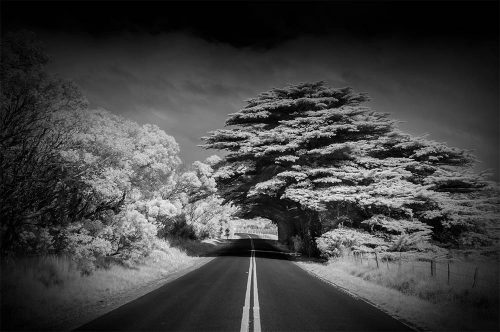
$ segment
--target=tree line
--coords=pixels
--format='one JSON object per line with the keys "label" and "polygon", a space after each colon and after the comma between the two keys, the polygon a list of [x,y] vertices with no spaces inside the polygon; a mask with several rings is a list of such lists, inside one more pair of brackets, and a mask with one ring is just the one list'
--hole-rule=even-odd
{"label": "tree line", "polygon": [[141,125],[101,109],[89,109],[88,104],[81,92],[73,83],[53,77],[46,72],[47,56],[34,35],[28,32],[6,34],[2,41],[1,65],[0,162],[0,193],[1,249],[2,255],[27,255],[53,253],[71,255],[84,271],[91,271],[101,258],[109,257],[131,265],[150,253],[157,239],[172,236],[198,239],[221,236],[231,230],[230,217],[234,209],[230,204],[222,204],[222,199],[217,196],[212,166],[220,160],[215,155],[204,162],[195,162],[187,168],[182,166],[177,141],[155,125]]}
{"label": "tree line", "polygon": [[487,174],[473,172],[475,157],[466,151],[402,132],[388,114],[375,111],[363,105],[369,98],[348,88],[331,88],[325,82],[305,83],[273,89],[249,100],[244,108],[228,116],[225,129],[217,129],[204,138],[206,148],[228,151],[223,159],[214,156],[183,169],[176,140],[154,125],[141,125],[101,109],[90,109],[80,90],[71,82],[53,77],[46,72],[47,56],[32,33],[8,33],[2,41],[1,65],[0,162],[1,255],[60,253],[71,255],[85,270],[91,271],[101,258],[112,258],[131,265],[149,254],[158,238],[174,236],[196,239],[226,235],[230,232],[233,217],[251,218],[264,217],[277,224],[279,240],[308,255],[329,257],[339,255],[346,249],[363,252],[384,251],[435,252],[440,247],[474,247],[491,245],[493,240],[487,231],[499,215],[498,186],[489,180]]}

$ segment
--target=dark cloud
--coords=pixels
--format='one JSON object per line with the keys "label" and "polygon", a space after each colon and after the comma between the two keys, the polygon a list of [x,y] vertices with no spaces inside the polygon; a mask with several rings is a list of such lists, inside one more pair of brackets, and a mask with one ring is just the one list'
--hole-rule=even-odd
{"label": "dark cloud", "polygon": [[157,34],[176,31],[187,31],[209,41],[228,43],[237,47],[248,47],[269,48],[304,35],[346,34],[366,40],[388,36],[403,36],[409,40],[424,40],[428,38],[486,40],[498,35],[498,1],[408,1],[327,1],[305,2],[278,1],[268,2],[227,1],[217,2],[210,1],[187,2],[155,1],[12,1],[3,1],[2,22],[8,27],[32,27],[55,31],[79,32],[84,31],[95,37],[104,37],[123,32]]}
{"label": "dark cloud", "polygon": [[211,154],[196,147],[207,131],[222,127],[227,114],[236,111],[243,106],[245,100],[271,88],[304,81],[328,80],[333,86],[353,86],[356,90],[369,93],[372,98],[370,105],[376,110],[390,112],[396,118],[405,121],[401,127],[414,134],[430,134],[432,138],[463,148],[475,150],[486,167],[497,168],[498,152],[498,80],[494,74],[499,70],[494,52],[488,52],[489,44],[479,43],[472,48],[457,44],[443,48],[438,45],[405,45],[404,41],[380,40],[371,43],[350,41],[345,39],[307,36],[289,41],[267,51],[235,48],[226,44],[213,43],[183,33],[157,34],[130,34],[101,39],[64,34],[41,34],[53,57],[52,70],[75,80],[83,89],[94,106],[101,106],[140,122],[155,122],[179,141],[186,163]]}
{"label": "dark cloud", "polygon": [[[244,101],[268,89],[298,82],[326,80],[334,87],[352,86],[355,90],[368,93],[372,98],[369,105],[378,111],[391,112],[393,117],[404,121],[400,127],[416,135],[428,133],[431,138],[462,148],[473,150],[483,161],[482,168],[494,168],[498,177],[499,145],[498,54],[498,3],[427,2],[423,5],[405,1],[403,6],[394,2],[374,3],[318,3],[310,6],[295,3],[247,4],[234,5],[226,3],[209,4],[167,5],[150,4],[140,9],[136,3],[119,3],[63,5],[59,2],[43,8],[30,5],[24,12],[7,7],[11,15],[5,22],[10,27],[30,27],[37,31],[53,58],[51,70],[76,81],[83,89],[93,107],[103,107],[141,123],[156,123],[180,143],[183,159],[188,163],[212,154],[197,147],[200,138],[208,131],[222,127],[226,116],[244,106]],[[55,15],[66,7],[67,15]],[[47,15],[35,16],[36,8]]]}

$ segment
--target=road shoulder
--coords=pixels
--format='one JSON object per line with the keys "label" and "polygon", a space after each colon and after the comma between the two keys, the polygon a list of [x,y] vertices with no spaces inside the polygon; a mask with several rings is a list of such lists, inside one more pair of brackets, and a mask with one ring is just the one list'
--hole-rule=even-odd
{"label": "road shoulder", "polygon": [[310,274],[339,289],[353,297],[364,301],[393,317],[409,327],[417,331],[423,331],[430,330],[426,323],[417,320],[408,313],[404,308],[410,306],[415,307],[421,307],[426,302],[403,294],[394,290],[367,282],[359,278],[354,277],[341,271],[326,269],[323,264],[299,261],[294,263]]}
{"label": "road shoulder", "polygon": [[420,299],[414,296],[403,294],[402,292],[373,283],[352,275],[330,264],[318,263],[320,262],[296,261],[295,264],[312,275],[324,281],[354,297],[363,300],[402,322],[413,329],[420,331],[451,331],[462,330],[466,331],[485,330],[490,330],[489,326],[477,327],[477,318],[472,310],[467,311],[459,307],[455,307],[442,303],[434,303]]}
{"label": "road shoulder", "polygon": [[154,280],[135,288],[116,294],[111,297],[107,297],[96,303],[91,304],[84,307],[75,308],[73,311],[68,313],[67,317],[56,325],[50,327],[49,330],[73,330],[84,324],[97,318],[130,302],[153,291],[158,288],[183,276],[201,267],[214,259],[216,257],[197,257],[192,264],[172,273],[167,276]]}

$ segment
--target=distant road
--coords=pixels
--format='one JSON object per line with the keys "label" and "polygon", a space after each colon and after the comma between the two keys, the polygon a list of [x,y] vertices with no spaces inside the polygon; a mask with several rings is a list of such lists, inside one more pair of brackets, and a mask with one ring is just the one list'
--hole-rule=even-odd
{"label": "distant road", "polygon": [[272,245],[273,240],[249,239],[234,240],[232,246],[219,252],[218,257],[201,267],[83,326],[77,330],[178,331],[198,331],[202,330],[219,331],[393,331],[411,331],[408,327],[372,306],[345,293],[305,272],[290,261],[290,256],[281,252]]}

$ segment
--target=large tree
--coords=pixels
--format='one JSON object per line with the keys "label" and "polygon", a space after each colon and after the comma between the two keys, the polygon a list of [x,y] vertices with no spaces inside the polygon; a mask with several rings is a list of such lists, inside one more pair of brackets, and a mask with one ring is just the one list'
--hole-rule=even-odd
{"label": "large tree", "polygon": [[363,227],[362,222],[379,215],[404,223],[408,221],[423,229],[428,225],[433,228],[435,238],[446,241],[464,231],[476,228],[481,214],[480,208],[459,196],[476,191],[486,186],[485,178],[470,171],[475,158],[465,151],[420,137],[413,137],[400,131],[395,120],[390,119],[386,113],[376,112],[360,104],[368,100],[367,95],[355,93],[349,88],[335,89],[329,87],[323,82],[294,85],[269,91],[249,100],[246,107],[230,115],[226,122],[227,129],[214,130],[205,140],[205,148],[228,150],[228,154],[218,166],[216,175],[220,193],[225,199],[238,205],[245,216],[260,216],[268,218],[278,224],[279,240],[288,243],[292,235],[300,235],[309,254],[315,249],[314,240],[323,232],[345,222],[354,227]]}
{"label": "large tree", "polygon": [[6,34],[2,42],[1,64],[0,69],[2,88],[0,92],[0,232],[2,253],[16,251],[20,253],[67,250],[69,233],[77,233],[81,237],[80,230],[91,224],[92,234],[83,239],[88,242],[99,236],[104,226],[113,225],[115,235],[119,233],[117,225],[145,224],[145,219],[139,218],[137,212],[129,213],[133,202],[154,199],[172,183],[172,177],[180,163],[178,146],[175,139],[153,125],[141,125],[105,111],[87,109],[85,99],[73,84],[47,74],[45,69],[48,59],[34,35],[28,32]]}
{"label": "large tree", "polygon": [[68,117],[62,114],[73,114],[85,107],[85,100],[73,84],[47,75],[44,69],[48,59],[32,33],[25,32],[7,34],[3,39],[1,47],[0,76],[1,84],[0,99],[0,211],[2,249],[19,240],[19,228],[23,225],[36,224],[38,219],[57,210],[57,198],[60,192],[60,178],[65,176],[66,171],[61,163],[59,150],[67,145],[67,140],[76,123],[67,121]]}

